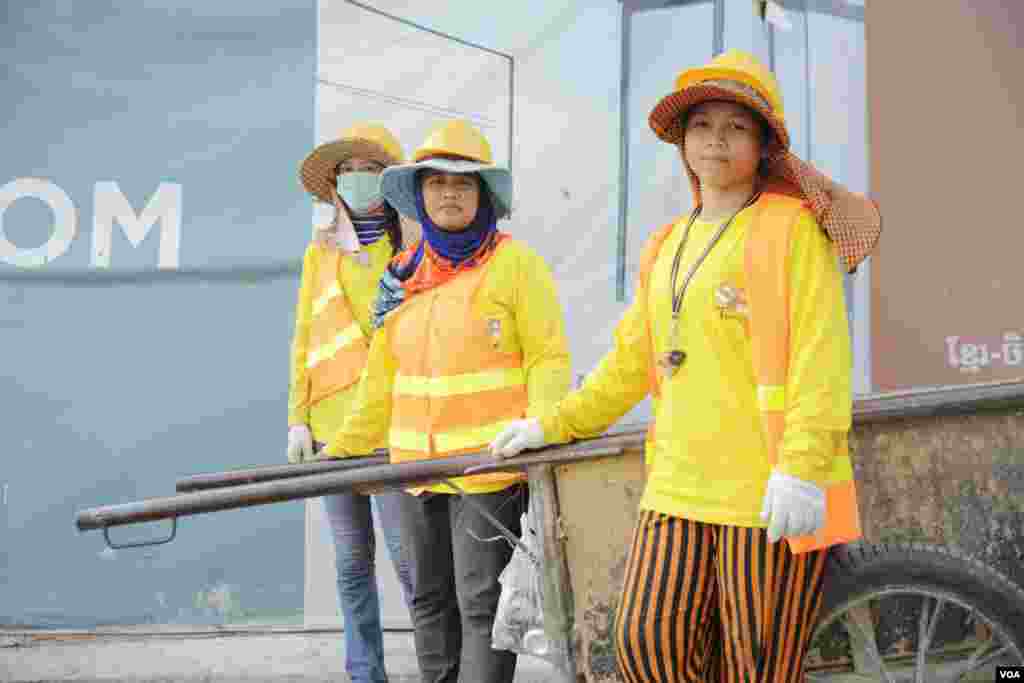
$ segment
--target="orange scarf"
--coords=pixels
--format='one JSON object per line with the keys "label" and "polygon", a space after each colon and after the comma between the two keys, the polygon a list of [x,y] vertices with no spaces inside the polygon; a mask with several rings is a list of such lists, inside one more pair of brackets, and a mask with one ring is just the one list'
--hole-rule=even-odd
{"label": "orange scarf", "polygon": [[[496,251],[498,247],[509,235],[495,230],[469,258],[457,265],[437,254],[426,241],[422,239],[394,257],[385,270],[380,280],[377,297],[373,305],[373,329],[380,328],[388,315],[412,295],[443,285],[460,273],[484,265]],[[415,268],[414,272],[403,280],[399,274],[410,268]],[[419,255],[419,263],[413,262]]]}
{"label": "orange scarf", "polygon": [[[450,280],[460,273],[483,265],[491,258],[500,243],[510,235],[496,230],[490,238],[486,239],[472,256],[456,265],[436,253],[427,242],[423,247],[423,256],[415,272],[402,284],[407,296],[438,287]],[[394,265],[396,270],[402,270],[414,255],[419,245],[418,242],[395,257]]]}

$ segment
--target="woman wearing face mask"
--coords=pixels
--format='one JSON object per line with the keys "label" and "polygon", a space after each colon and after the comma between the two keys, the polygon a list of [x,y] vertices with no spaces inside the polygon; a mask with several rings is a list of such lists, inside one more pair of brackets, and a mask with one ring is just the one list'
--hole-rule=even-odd
{"label": "woman wearing face mask", "polygon": [[[321,228],[305,253],[292,350],[288,445],[288,460],[293,463],[311,459],[351,409],[358,380],[365,366],[371,329],[371,307],[383,269],[403,244],[398,213],[381,198],[379,176],[384,168],[402,162],[402,149],[392,134],[382,126],[366,122],[345,130],[339,139],[318,146],[300,165],[301,184],[314,198],[333,207],[333,223]],[[323,497],[337,559],[337,586],[344,622],[346,670],[354,683],[378,683],[387,680],[384,664],[379,598],[374,563],[375,549],[370,496],[349,492]],[[408,573],[402,554],[396,492],[373,495],[380,524],[406,598],[410,595]],[[386,445],[382,438],[369,450]]]}
{"label": "woman wearing face mask", "polygon": [[650,125],[660,139],[678,147],[694,194],[695,210],[652,235],[643,253],[636,297],[616,328],[614,345],[585,383],[540,420],[524,420],[511,426],[492,443],[493,454],[505,458],[527,448],[600,434],[649,393],[653,396],[655,418],[646,445],[647,478],[616,619],[616,653],[620,672],[629,683],[660,681],[790,683],[803,680],[803,663],[820,604],[826,547],[858,539],[860,528],[847,436],[851,423],[851,354],[841,269],[852,270],[871,250],[880,234],[880,214],[869,199],[850,193],[792,154],[778,84],[769,70],[748,54],[730,50],[703,67],[685,70],[650,114]]}
{"label": "woman wearing face mask", "polygon": [[[437,127],[415,154],[411,164],[386,169],[382,177],[383,196],[401,212],[422,225],[424,239],[392,260],[381,281],[367,371],[358,390],[357,404],[328,445],[326,454],[337,457],[366,452],[386,434],[393,463],[450,456],[483,449],[505,425],[519,418],[538,415],[553,407],[569,388],[570,367],[562,317],[551,270],[535,251],[497,228],[497,220],[510,214],[512,181],[509,170],[493,166],[488,141],[468,123],[453,121]],[[527,495],[522,475],[501,473],[471,476],[404,494],[400,505],[404,537],[412,570],[412,612],[419,663],[424,683],[509,683],[514,677],[516,654],[491,648],[491,634],[500,591],[498,576],[511,557],[511,547],[498,534],[480,512],[480,505],[517,534]]]}

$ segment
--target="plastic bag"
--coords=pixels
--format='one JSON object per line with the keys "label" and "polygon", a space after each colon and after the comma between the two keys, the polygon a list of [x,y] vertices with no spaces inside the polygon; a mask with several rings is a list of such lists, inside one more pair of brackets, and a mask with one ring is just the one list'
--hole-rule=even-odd
{"label": "plastic bag", "polygon": [[519,542],[528,549],[529,555],[521,546],[516,546],[509,562],[498,578],[502,586],[492,633],[492,648],[530,655],[558,664],[559,658],[553,643],[544,630],[540,558],[538,537],[535,528],[530,523],[528,513],[521,516],[522,535]]}

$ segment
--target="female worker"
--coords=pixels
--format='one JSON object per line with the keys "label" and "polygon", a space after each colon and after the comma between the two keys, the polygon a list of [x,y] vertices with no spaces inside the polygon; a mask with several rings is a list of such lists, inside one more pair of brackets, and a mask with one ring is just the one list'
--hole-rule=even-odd
{"label": "female worker", "polygon": [[[372,123],[360,123],[344,131],[339,138],[316,147],[300,166],[302,186],[315,198],[334,207],[334,221],[319,232],[305,252],[292,349],[288,444],[289,462],[309,460],[352,408],[357,381],[365,366],[371,327],[371,307],[380,277],[391,257],[402,248],[402,234],[397,212],[381,198],[379,176],[384,168],[404,161],[400,144],[386,128]],[[354,683],[378,683],[387,681],[384,665],[380,609],[375,569],[375,538],[369,496],[348,492],[322,498],[336,549],[338,595],[343,615],[347,672]],[[402,556],[396,492],[374,495],[379,522],[406,598],[409,594],[409,573]],[[385,445],[381,439],[371,449]]]}
{"label": "female worker", "polygon": [[[382,279],[367,370],[361,383],[357,403],[326,449],[327,455],[339,457],[367,452],[387,433],[392,462],[444,457],[484,449],[503,427],[522,417],[535,417],[552,408],[568,389],[570,370],[563,320],[551,271],[536,252],[497,228],[497,220],[510,214],[513,182],[509,170],[493,165],[488,141],[467,122],[451,121],[436,128],[414,155],[412,164],[387,168],[382,177],[383,195],[398,211],[421,224],[424,238],[392,261]],[[419,665],[425,683],[510,683],[514,677],[516,654],[491,648],[491,633],[500,593],[499,574],[511,558],[511,549],[481,513],[481,507],[518,534],[527,491],[521,473],[497,473],[466,477],[403,494],[400,505],[404,537],[412,571],[412,612]]]}
{"label": "female worker", "polygon": [[545,416],[514,423],[492,443],[492,453],[503,458],[525,449],[600,434],[651,391],[655,418],[647,440],[647,476],[616,621],[617,661],[627,681],[740,681],[786,683],[802,680],[803,661],[820,604],[823,569],[827,546],[860,536],[847,439],[851,421],[851,353],[839,260],[851,271],[877,241],[881,222],[875,205],[842,189],[787,151],[789,142],[778,86],[771,73],[748,54],[733,51],[679,75],[675,90],[654,106],[649,123],[660,139],[679,146],[695,197],[695,211],[656,233],[644,249],[636,298],[617,327],[614,346],[585,383]]}

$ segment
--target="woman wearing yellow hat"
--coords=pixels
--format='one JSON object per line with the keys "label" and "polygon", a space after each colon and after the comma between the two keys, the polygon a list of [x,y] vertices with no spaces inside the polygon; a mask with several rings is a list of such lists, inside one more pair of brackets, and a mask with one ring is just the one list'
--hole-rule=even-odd
{"label": "woman wearing yellow hat", "polygon": [[636,298],[617,327],[614,346],[585,383],[545,416],[512,424],[492,444],[492,452],[501,458],[548,443],[597,436],[651,392],[655,417],[646,444],[647,479],[618,611],[616,638],[618,664],[627,681],[744,681],[777,683],[803,680],[802,663],[819,608],[826,547],[859,538],[860,528],[847,437],[851,422],[851,353],[840,263],[851,271],[876,244],[881,219],[873,203],[843,189],[791,154],[778,85],[770,72],[750,55],[732,50],[702,68],[683,71],[674,88],[650,113],[650,126],[661,140],[679,146],[695,197],[695,211],[654,233],[643,251]]}
{"label": "woman wearing yellow hat", "polygon": [[[386,169],[382,176],[382,193],[402,214],[421,223],[424,238],[391,261],[381,281],[367,371],[360,384],[358,402],[324,452],[337,457],[368,452],[386,433],[392,462],[437,458],[481,450],[511,421],[549,411],[568,390],[570,369],[564,325],[551,270],[535,251],[497,228],[497,220],[510,214],[512,191],[511,172],[492,163],[490,146],[481,133],[463,121],[451,121],[436,128],[414,155],[413,163]],[[460,478],[403,495],[400,507],[405,541],[412,572],[412,610],[418,659],[424,682],[509,683],[514,677],[516,654],[491,648],[491,633],[500,593],[499,575],[511,557],[511,549],[481,513],[481,507],[517,534],[526,504],[526,488],[521,474],[499,473]]]}
{"label": "woman wearing yellow hat", "polygon": [[[384,168],[403,162],[401,146],[388,129],[373,123],[360,123],[344,131],[339,138],[317,147],[300,165],[302,186],[317,200],[332,208],[333,221],[320,229],[305,253],[292,349],[291,380],[289,404],[288,460],[294,462],[310,459],[352,408],[357,381],[365,367],[371,327],[371,307],[382,272],[392,256],[402,248],[402,235],[398,214],[380,195],[380,174]],[[375,540],[370,496],[349,492],[323,498],[334,542],[337,565],[337,585],[344,623],[346,669],[352,681],[359,683],[386,682],[379,601],[375,570]],[[407,598],[409,593],[409,573],[402,553],[397,493],[382,493],[373,497],[388,549]]]}

